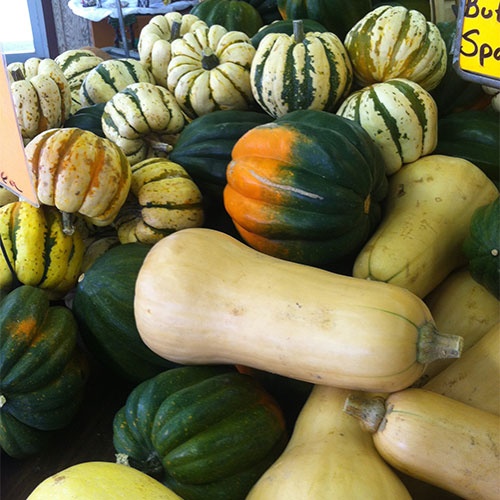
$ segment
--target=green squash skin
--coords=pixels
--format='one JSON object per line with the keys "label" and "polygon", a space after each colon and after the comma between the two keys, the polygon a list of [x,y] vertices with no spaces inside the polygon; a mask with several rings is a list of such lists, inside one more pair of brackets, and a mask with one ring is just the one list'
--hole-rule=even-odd
{"label": "green squash skin", "polygon": [[480,109],[486,107],[489,100],[479,84],[464,80],[459,77],[453,66],[453,56],[452,51],[456,30],[456,22],[441,22],[436,24],[446,45],[447,57],[447,68],[445,74],[437,87],[429,92],[437,104],[439,117],[443,117],[453,113],[475,108]]}
{"label": "green squash skin", "polygon": [[82,108],[68,118],[64,123],[63,128],[70,128],[74,127],[92,132],[101,137],[105,138],[105,135],[102,129],[101,120],[104,109],[106,103],[99,103],[94,105]]}
{"label": "green squash skin", "polygon": [[236,372],[232,367],[210,366],[194,366],[174,369],[159,375],[141,384],[132,391],[124,407],[116,414],[113,425],[114,433],[113,441],[117,452],[128,455],[130,464],[146,472],[152,473],[186,500],[243,500],[254,483],[282,452],[287,440],[283,416],[278,406],[264,390],[250,377]]}
{"label": "green squash skin", "polygon": [[270,24],[274,21],[283,19],[282,18],[277,6],[277,0],[245,0],[258,11],[261,16],[264,25]]}
{"label": "green squash skin", "polygon": [[226,168],[231,159],[231,153],[235,143],[249,130],[259,125],[271,122],[273,118],[266,114],[249,111],[241,111],[225,110],[211,113],[197,118],[182,131],[169,157],[170,160],[182,166],[190,174],[204,196],[222,206],[222,193],[226,183]]}
{"label": "green squash skin", "polygon": [[494,202],[479,208],[475,211],[471,219],[469,236],[464,240],[463,250],[465,255],[469,262],[469,268],[472,278],[477,282],[483,286],[497,298],[500,300],[500,213],[500,196]]}
{"label": "green squash skin", "polygon": [[430,0],[400,0],[398,1],[374,1],[373,9],[384,5],[395,6],[402,6],[410,10],[416,10],[420,12],[425,16],[427,21],[431,21]]}
{"label": "green squash skin", "polygon": [[458,113],[453,113],[443,118],[438,121],[438,144],[433,154],[439,154],[463,158],[471,162],[479,168],[499,187],[500,177],[500,125],[498,113],[492,110],[483,110],[481,111],[466,111]]}
{"label": "green squash skin", "polygon": [[[283,33],[288,35],[292,35],[294,31],[293,26],[293,20],[280,20],[282,21],[277,21],[260,29],[252,38],[252,44],[256,49],[261,41],[268,33]],[[327,32],[328,30],[318,22],[308,19],[302,19],[304,29],[304,33],[313,32]]]}
{"label": "green squash skin", "polygon": [[76,347],[77,325],[70,310],[61,306],[50,307],[47,293],[41,289],[29,286],[21,286],[6,296],[0,304],[0,392],[6,399],[0,410],[0,446],[10,456],[21,458],[36,453],[46,446],[53,436],[52,432],[68,425],[78,411],[88,375],[88,366],[86,358]]}
{"label": "green squash skin", "polygon": [[241,0],[206,0],[194,6],[190,13],[201,19],[209,26],[217,24],[222,26],[229,31],[240,31],[245,33],[251,38],[263,25],[263,21],[258,11],[251,5],[245,1]]}
{"label": "green squash skin", "polygon": [[343,41],[346,35],[351,28],[372,9],[372,0],[278,0],[278,7],[283,19],[310,19],[319,22],[329,31],[334,33]]}
{"label": "green squash skin", "polygon": [[176,365],[161,358],[151,351],[142,341],[136,327],[133,305],[135,285],[138,273],[150,246],[137,243],[130,243],[112,248],[99,257],[79,281],[72,307],[82,332],[83,339],[90,352],[106,366],[121,377],[134,382],[138,382],[149,378]]}

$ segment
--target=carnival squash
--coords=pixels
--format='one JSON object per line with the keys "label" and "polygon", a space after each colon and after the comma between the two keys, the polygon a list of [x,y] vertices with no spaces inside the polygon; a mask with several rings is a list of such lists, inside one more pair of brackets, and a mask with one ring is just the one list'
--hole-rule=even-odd
{"label": "carnival squash", "polygon": [[135,288],[134,311],[139,332],[145,343],[155,352],[172,361],[189,364],[232,363],[264,370],[309,382],[363,390],[388,391],[404,388],[420,377],[426,364],[439,357],[456,357],[460,354],[460,337],[438,334],[428,310],[422,301],[404,289],[379,282],[361,280],[274,258],[256,251],[224,233],[204,228],[194,228],[179,231],[159,241],[149,252],[139,272]]}
{"label": "carnival squash", "polygon": [[271,397],[250,377],[236,372],[233,367],[182,367],[160,374],[136,387],[129,396],[125,405],[115,416],[113,426],[113,442],[120,461],[126,461],[131,465],[154,475],[186,500],[243,500],[253,484],[282,451],[286,443],[284,420],[280,409]]}
{"label": "carnival squash", "polygon": [[227,185],[224,192],[224,205],[244,240],[259,251],[281,258],[311,265],[330,265],[347,255],[357,252],[375,229],[381,218],[381,204],[386,194],[387,183],[384,163],[379,150],[361,126],[351,120],[321,111],[308,110],[290,113],[269,124],[259,126],[246,133],[235,145],[227,172]]}
{"label": "carnival squash", "polygon": [[377,230],[359,254],[354,265],[353,276],[360,278],[383,281],[406,288],[423,298],[434,289],[450,272],[466,263],[461,247],[466,237],[473,212],[479,207],[494,200],[498,195],[498,190],[481,170],[466,160],[440,155],[430,155],[406,165],[390,178],[384,218]]}

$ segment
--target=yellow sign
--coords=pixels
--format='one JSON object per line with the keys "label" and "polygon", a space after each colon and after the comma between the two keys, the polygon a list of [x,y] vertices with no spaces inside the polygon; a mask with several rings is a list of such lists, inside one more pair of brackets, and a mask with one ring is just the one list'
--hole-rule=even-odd
{"label": "yellow sign", "polygon": [[34,190],[31,178],[29,165],[26,159],[23,140],[18,125],[14,105],[10,91],[10,85],[4,58],[0,51],[0,170],[0,184],[4,186],[24,200],[35,206],[39,206],[35,190]]}
{"label": "yellow sign", "polygon": [[466,0],[463,18],[463,24],[459,63],[461,70],[472,72],[489,77],[500,79],[500,0]]}

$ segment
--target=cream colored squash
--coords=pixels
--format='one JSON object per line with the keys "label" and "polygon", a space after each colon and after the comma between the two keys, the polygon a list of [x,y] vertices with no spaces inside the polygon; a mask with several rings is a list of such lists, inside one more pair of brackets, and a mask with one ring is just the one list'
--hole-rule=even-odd
{"label": "cream colored squash", "polygon": [[135,469],[124,465],[105,462],[88,462],[75,465],[51,476],[38,485],[26,500],[172,500],[183,500],[179,496],[157,481]]}
{"label": "cream colored squash", "polygon": [[454,361],[450,366],[430,380],[423,388],[452,398],[485,411],[500,415],[500,323],[497,323],[458,360]]}
{"label": "cream colored squash", "polygon": [[381,398],[369,398],[349,397],[346,401],[345,410],[361,419],[363,427],[373,433],[373,438],[376,449],[389,464],[402,472],[456,494],[467,500],[494,500],[500,498],[500,418],[496,415],[475,408],[442,395],[422,389],[408,389],[390,395],[384,402]]}
{"label": "cream colored squash", "polygon": [[314,383],[363,390],[390,392],[409,386],[422,374],[425,364],[439,356],[458,357],[461,338],[438,334],[426,305],[417,297],[400,287],[343,276],[262,254],[224,233],[204,228],[191,228],[179,231],[160,240],[149,252],[140,270],[136,283],[134,308],[137,327],[144,342],[160,356],[182,364],[208,364],[227,363],[247,366]]}
{"label": "cream colored squash", "polygon": [[498,195],[498,190],[492,181],[476,166],[464,159],[439,155],[422,157],[415,162],[406,165],[390,178],[388,195],[385,208],[385,217],[377,230],[359,254],[354,265],[353,273],[355,277],[386,282],[406,288],[420,297],[425,297],[453,270],[465,264],[465,259],[461,247],[468,233],[471,216],[476,209],[493,201]]}
{"label": "cream colored squash", "polygon": [[412,499],[403,484],[377,453],[370,435],[362,430],[357,421],[342,411],[344,403],[349,391],[336,388],[316,385],[301,412],[295,425],[292,437],[283,453],[273,465],[269,468],[251,490],[246,500],[408,500]]}

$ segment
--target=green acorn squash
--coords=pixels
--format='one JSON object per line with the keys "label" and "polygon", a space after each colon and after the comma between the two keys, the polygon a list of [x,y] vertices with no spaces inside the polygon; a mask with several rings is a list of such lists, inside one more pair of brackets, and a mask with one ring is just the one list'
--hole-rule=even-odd
{"label": "green acorn squash", "polygon": [[129,464],[156,477],[185,500],[243,500],[251,487],[282,451],[286,442],[285,423],[280,409],[274,400],[251,377],[238,373],[232,367],[206,366],[191,366],[179,368],[160,374],[136,387],[129,396],[125,405],[115,416],[113,441],[120,460],[127,460]]}
{"label": "green acorn squash", "polygon": [[191,14],[196,16],[210,26],[217,24],[222,26],[229,31],[241,31],[251,37],[263,26],[263,22],[259,13],[251,4],[241,0],[204,0],[191,9]]}
{"label": "green acorn squash", "polygon": [[105,365],[122,377],[135,382],[144,380],[174,366],[151,352],[141,340],[136,327],[133,307],[135,280],[150,246],[137,243],[132,243],[111,248],[96,260],[87,272],[80,276],[72,307],[81,329],[84,342],[92,353]]}
{"label": "green acorn squash", "polygon": [[[293,20],[279,20],[273,22],[270,24],[262,27],[252,38],[252,43],[255,48],[257,48],[261,40],[269,33],[284,33],[288,35],[292,35],[294,31],[293,24]],[[304,33],[315,32],[327,32],[328,30],[318,22],[308,19],[302,19],[303,25]]]}
{"label": "green acorn squash", "polygon": [[68,425],[79,408],[87,375],[87,363],[81,351],[77,349],[77,324],[70,310],[62,306],[50,307],[46,291],[26,285],[16,288],[0,302],[0,447],[10,456],[20,458],[37,453],[53,439],[53,432]]}
{"label": "green acorn squash", "polygon": [[276,120],[275,122],[252,129],[237,142],[232,153],[233,160],[228,166],[224,201],[225,207],[242,237],[252,247],[264,253],[284,259],[311,265],[331,265],[343,257],[359,250],[378,225],[381,215],[381,204],[387,192],[387,179],[385,175],[385,165],[380,152],[367,133],[355,122],[323,111],[296,111]]}
{"label": "green acorn squash", "polygon": [[245,0],[250,4],[258,11],[261,16],[264,25],[270,24],[274,21],[282,19],[279,11],[277,5],[277,0]]}
{"label": "green acorn squash", "polygon": [[104,138],[105,136],[102,129],[101,121],[104,108],[106,103],[99,103],[94,105],[82,108],[77,111],[66,120],[63,126],[65,128],[71,128],[73,127],[92,132],[97,135]]}
{"label": "green acorn squash", "polygon": [[476,210],[471,219],[469,234],[464,242],[463,248],[465,255],[469,261],[469,268],[472,278],[487,289],[498,299],[500,299],[500,227],[499,223],[500,219],[500,196],[495,201]]}

